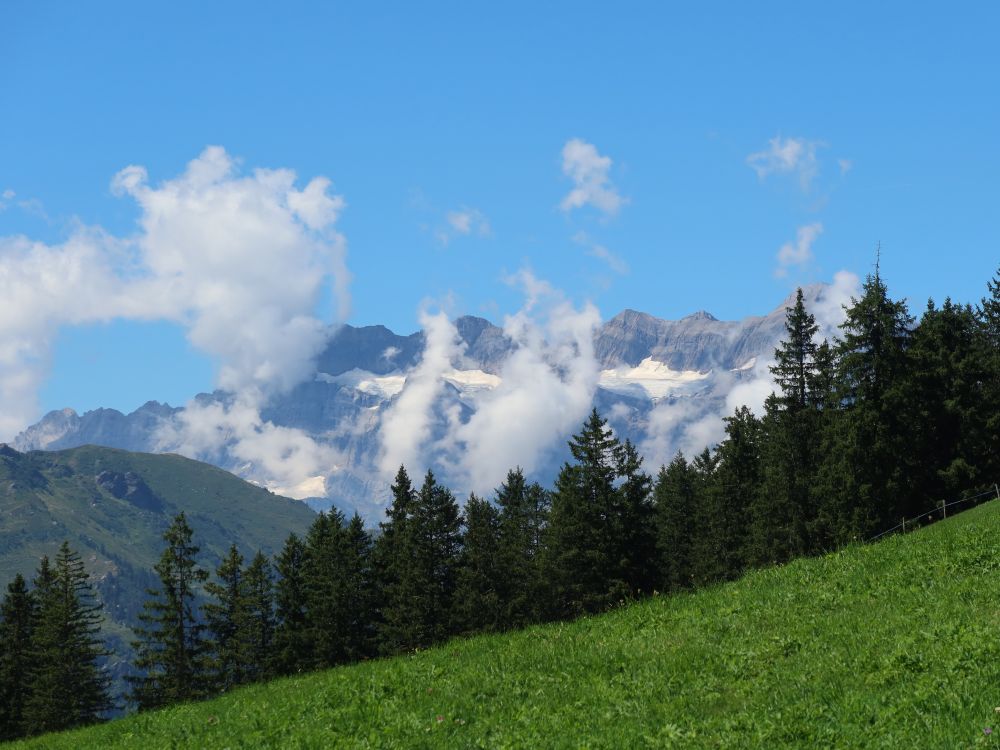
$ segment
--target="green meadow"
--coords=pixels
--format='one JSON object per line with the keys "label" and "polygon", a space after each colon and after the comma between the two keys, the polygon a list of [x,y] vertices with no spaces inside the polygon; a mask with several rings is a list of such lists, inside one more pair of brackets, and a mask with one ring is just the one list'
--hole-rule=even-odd
{"label": "green meadow", "polygon": [[573,622],[538,626],[520,632],[454,640],[436,649],[250,686],[209,702],[176,707],[14,745],[51,748],[328,748],[332,747],[803,748],[951,748],[1000,746],[1000,538],[1000,504],[993,502],[908,535],[745,575],[741,580],[688,594],[657,597]]}

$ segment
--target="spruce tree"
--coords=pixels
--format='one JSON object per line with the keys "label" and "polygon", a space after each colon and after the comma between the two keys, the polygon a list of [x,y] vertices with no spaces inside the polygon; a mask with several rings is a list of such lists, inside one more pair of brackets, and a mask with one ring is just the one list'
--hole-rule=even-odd
{"label": "spruce tree", "polygon": [[34,598],[28,588],[22,574],[17,574],[7,588],[0,610],[0,741],[16,739],[26,734],[25,707],[31,690],[32,652],[33,633],[36,617]]}
{"label": "spruce tree", "polygon": [[1000,268],[987,285],[988,294],[982,300],[976,312],[980,325],[984,362],[988,373],[984,386],[982,410],[985,419],[984,434],[978,453],[983,456],[981,468],[984,476],[993,478],[994,483],[1000,475]]}
{"label": "spruce tree", "polygon": [[453,634],[452,610],[455,590],[458,559],[462,543],[460,509],[451,491],[437,481],[429,469],[417,495],[413,518],[413,555],[410,573],[405,579],[405,590],[411,599],[414,617],[411,634],[414,647],[425,647],[443,640]]}
{"label": "spruce tree", "polygon": [[816,345],[813,340],[818,330],[815,318],[805,309],[803,291],[799,288],[796,295],[796,301],[793,307],[787,309],[785,324],[786,335],[775,352],[775,364],[769,367],[780,393],[779,398],[782,406],[785,410],[794,412],[806,408],[811,383],[816,373]]}
{"label": "spruce tree", "polygon": [[624,581],[628,597],[651,593],[656,587],[658,573],[655,559],[656,539],[655,511],[651,495],[652,487],[652,478],[642,470],[642,458],[632,443],[627,439],[617,454],[616,476],[618,484],[615,495],[616,499],[610,519],[612,547],[611,558],[618,571],[617,577]]}
{"label": "spruce tree", "polygon": [[853,508],[859,532],[866,535],[899,522],[900,518],[920,511],[912,506],[911,458],[904,406],[908,397],[906,379],[910,368],[909,347],[913,320],[904,301],[894,301],[889,296],[887,287],[877,270],[863,284],[861,298],[851,301],[837,346],[839,378],[846,413],[838,452],[845,457],[851,470],[844,475],[839,490],[847,499],[840,504]]}
{"label": "spruce tree", "polygon": [[204,606],[205,621],[211,637],[211,681],[214,689],[224,692],[247,681],[246,648],[243,638],[247,612],[243,579],[243,557],[233,543],[216,571],[217,581],[209,581],[204,588],[211,598]]}
{"label": "spruce tree", "polygon": [[312,525],[307,536],[304,569],[307,620],[314,658],[313,668],[324,668],[349,661],[350,655],[349,634],[351,615],[349,608],[349,573],[351,556],[343,516],[336,508],[319,515]]}
{"label": "spruce tree", "polygon": [[146,591],[149,596],[139,617],[142,626],[135,628],[136,639],[132,644],[137,654],[135,664],[139,674],[128,678],[132,688],[130,699],[140,710],[144,710],[205,697],[209,686],[209,645],[204,634],[205,626],[199,619],[195,601],[198,586],[207,580],[208,573],[196,565],[195,557],[200,549],[192,544],[192,531],[182,511],[162,536],[167,545],[154,569],[160,578],[160,588]]}
{"label": "spruce tree", "polygon": [[546,585],[542,571],[542,540],[548,520],[551,495],[537,483],[528,483],[519,467],[508,472],[505,482],[496,491],[496,504],[500,511],[499,527],[498,576],[499,595],[503,609],[500,627],[504,629],[519,628],[538,621],[545,615],[543,604]]}
{"label": "spruce tree", "polygon": [[259,550],[244,571],[242,577],[244,618],[241,624],[241,641],[244,647],[243,660],[244,676],[248,682],[262,681],[271,675],[271,665],[275,640],[275,614],[273,572],[270,560]]}
{"label": "spruce tree", "polygon": [[375,629],[373,589],[373,546],[371,537],[360,516],[356,512],[348,523],[345,533],[346,548],[345,559],[345,607],[347,616],[346,627],[346,657],[350,662],[372,656],[375,646]]}
{"label": "spruce tree", "polygon": [[24,708],[24,719],[29,733],[58,731],[95,722],[112,707],[108,691],[109,678],[98,663],[108,654],[99,635],[102,621],[102,611],[80,556],[64,540],[57,554],[51,570],[40,571],[39,579],[49,579],[40,588],[36,623],[32,632],[31,691]]}
{"label": "spruce tree", "polygon": [[393,654],[416,647],[410,626],[415,618],[409,584],[415,552],[414,519],[416,495],[405,467],[401,466],[391,487],[392,498],[385,521],[380,524],[381,535],[375,540],[374,553],[377,574],[378,648],[382,654]]}
{"label": "spruce tree", "polygon": [[287,539],[276,561],[277,581],[275,585],[275,612],[276,624],[271,668],[277,674],[285,675],[300,672],[309,668],[312,660],[311,642],[309,636],[306,603],[305,559],[305,545],[299,537],[292,532]]}
{"label": "spruce tree", "polygon": [[471,494],[464,508],[464,530],[462,550],[459,557],[454,610],[455,633],[470,634],[480,632],[495,632],[504,626],[504,609],[501,597],[500,570],[500,512],[488,501]]}
{"label": "spruce tree", "polygon": [[675,591],[688,588],[692,585],[693,574],[692,565],[693,551],[692,547],[695,507],[695,475],[682,453],[678,452],[667,467],[661,467],[654,485],[653,494],[656,517],[657,549],[660,571],[660,586],[666,591]]}
{"label": "spruce tree", "polygon": [[553,494],[550,521],[546,534],[545,557],[545,573],[551,588],[551,614],[555,617],[569,617],[602,610],[632,595],[620,558],[622,540],[620,520],[617,516],[620,500],[615,484],[621,457],[621,445],[595,408],[579,432],[568,444],[576,463],[564,465],[558,476]]}

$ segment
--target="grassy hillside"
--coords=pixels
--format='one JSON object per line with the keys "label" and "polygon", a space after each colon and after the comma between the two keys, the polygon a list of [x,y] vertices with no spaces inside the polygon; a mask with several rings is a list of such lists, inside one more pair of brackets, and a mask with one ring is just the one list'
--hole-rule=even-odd
{"label": "grassy hillside", "polygon": [[243,689],[217,700],[129,718],[81,731],[42,738],[25,746],[58,748],[279,747],[579,747],[790,748],[862,747],[949,748],[995,746],[999,733],[983,732],[1000,719],[1000,589],[1000,504],[991,503],[908,536],[751,574],[738,582],[678,597],[660,597],[601,616],[504,635],[472,638],[401,658],[377,661]]}
{"label": "grassy hillside", "polygon": [[0,586],[5,586],[19,571],[30,581],[42,555],[53,556],[64,538],[80,553],[107,607],[107,632],[113,652],[127,656],[128,628],[145,598],[144,589],[156,583],[151,570],[163,549],[162,534],[177,513],[184,510],[194,531],[195,543],[201,546],[200,563],[212,570],[231,543],[236,542],[246,557],[260,549],[269,554],[277,552],[290,532],[304,533],[316,515],[302,503],[279,497],[217,468],[175,455],[152,455],[91,446],[55,452],[19,453],[6,446],[0,447]]}

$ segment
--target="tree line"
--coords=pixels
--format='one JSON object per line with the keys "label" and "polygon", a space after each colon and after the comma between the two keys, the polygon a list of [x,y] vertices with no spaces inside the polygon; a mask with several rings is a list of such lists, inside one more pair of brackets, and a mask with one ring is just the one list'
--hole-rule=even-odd
{"label": "tree line", "polygon": [[[423,648],[454,636],[503,631],[595,612],[656,592],[672,592],[736,577],[751,568],[832,550],[937,507],[943,501],[993,485],[1000,473],[1000,271],[979,306],[929,303],[917,325],[904,302],[892,300],[878,270],[867,278],[835,341],[817,341],[818,327],[800,292],[786,314],[786,333],[771,369],[776,387],[759,416],[742,406],[725,420],[725,439],[690,459],[679,453],[653,477],[646,473],[635,445],[618,439],[596,409],[568,443],[572,455],[549,490],[512,469],[491,499],[471,495],[463,508],[429,470],[417,486],[400,466],[385,519],[374,534],[336,510],[318,515],[304,539],[292,534],[273,561],[259,552],[247,563],[234,544],[213,575],[198,565],[198,549],[182,512],[164,534],[165,548],[155,569],[160,585],[149,590],[135,633],[135,658],[129,701],[140,710],[209,697],[247,683]],[[53,566],[44,558],[31,592],[20,575],[8,586],[0,622],[0,706],[4,738],[96,721],[109,703],[99,668],[98,611],[80,559],[64,544]]]}

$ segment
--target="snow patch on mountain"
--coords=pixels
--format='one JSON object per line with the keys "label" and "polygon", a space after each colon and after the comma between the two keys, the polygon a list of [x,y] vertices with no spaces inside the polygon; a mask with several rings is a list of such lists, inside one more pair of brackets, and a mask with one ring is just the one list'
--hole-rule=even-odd
{"label": "snow patch on mountain", "polygon": [[638,397],[645,397],[655,402],[670,396],[690,394],[711,375],[711,371],[706,372],[673,370],[666,364],[647,356],[635,367],[624,366],[601,371],[598,383],[599,387],[617,394]]}

